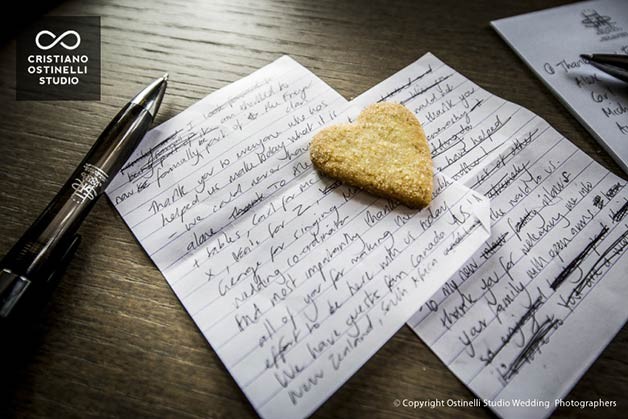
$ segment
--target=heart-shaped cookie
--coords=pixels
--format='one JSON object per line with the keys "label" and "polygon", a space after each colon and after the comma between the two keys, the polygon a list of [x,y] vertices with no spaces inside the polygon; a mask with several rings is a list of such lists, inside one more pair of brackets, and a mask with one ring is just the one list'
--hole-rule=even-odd
{"label": "heart-shaped cookie", "polygon": [[321,130],[314,137],[310,145],[310,156],[315,167],[325,175],[363,189],[379,196],[395,199],[412,208],[423,208],[431,202],[433,169],[430,151],[423,129],[414,114],[401,104],[382,102],[364,108],[354,123],[334,125]]}

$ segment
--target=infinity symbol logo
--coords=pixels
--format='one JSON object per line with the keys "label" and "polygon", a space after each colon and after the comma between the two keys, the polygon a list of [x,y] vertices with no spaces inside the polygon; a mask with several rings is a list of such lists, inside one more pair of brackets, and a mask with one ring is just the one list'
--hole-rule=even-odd
{"label": "infinity symbol logo", "polygon": [[[65,32],[58,37],[53,33],[47,30],[43,30],[36,35],[35,42],[38,47],[43,50],[48,50],[60,43],[65,49],[70,50],[74,50],[79,46],[81,42],[81,38],[79,34],[73,30],[69,30]],[[47,36],[52,38],[52,42],[48,45],[41,45],[40,39],[43,35],[47,35]],[[62,41],[68,36],[75,36],[75,45],[69,45]]]}

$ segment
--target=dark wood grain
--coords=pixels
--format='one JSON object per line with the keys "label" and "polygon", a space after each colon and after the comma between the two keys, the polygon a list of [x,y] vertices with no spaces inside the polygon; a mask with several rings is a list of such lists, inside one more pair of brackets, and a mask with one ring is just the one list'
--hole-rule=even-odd
{"label": "dark wood grain", "polygon": [[[0,47],[0,254],[4,254],[50,200],[112,116],[141,86],[168,70],[172,80],[157,122],[165,121],[209,93],[288,53],[348,98],[352,98],[430,51],[484,88],[534,111],[604,166],[620,176],[621,170],[489,27],[489,20],[549,7],[563,1],[395,1],[219,0],[210,2],[178,0],[64,2],[52,9],[50,15],[102,15],[102,97],[100,102],[16,102],[15,97],[15,40],[7,40]],[[33,350],[8,378],[1,372],[0,417],[255,417],[255,412],[178,302],[172,291],[107,200],[102,198],[82,228],[83,243],[68,270],[42,323],[33,328]],[[394,408],[393,399],[470,399],[472,395],[409,329],[404,327],[314,415],[318,417],[487,417],[491,412],[479,408],[422,410]],[[628,389],[628,331],[624,328],[568,396],[576,400],[617,399],[619,408],[602,412],[605,417],[625,417]],[[557,409],[556,417],[594,417],[601,413],[593,410]]]}

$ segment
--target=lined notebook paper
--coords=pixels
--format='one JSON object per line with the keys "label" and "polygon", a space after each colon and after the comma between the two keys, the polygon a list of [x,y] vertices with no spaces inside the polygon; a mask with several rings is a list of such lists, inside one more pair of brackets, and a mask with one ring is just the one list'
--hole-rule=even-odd
{"label": "lined notebook paper", "polygon": [[602,145],[624,170],[628,174],[628,89],[624,83],[584,62],[580,54],[604,53],[609,54],[628,54],[628,2],[624,0],[601,0],[576,3],[555,8],[503,19],[492,22],[493,27],[534,72]]}
{"label": "lined notebook paper", "polygon": [[373,97],[401,103],[413,110],[423,124],[431,146],[435,167],[490,199],[491,236],[483,245],[410,320],[409,324],[451,370],[489,407],[502,417],[547,417],[555,407],[555,399],[562,399],[628,319],[627,245],[628,241],[628,195],[625,182],[596,163],[540,118],[527,110],[487,92],[431,55],[428,54],[350,103],[359,104]]}
{"label": "lined notebook paper", "polygon": [[[311,169],[308,147],[312,133],[332,120],[348,121],[361,109],[354,102],[349,108],[337,93],[289,57],[283,57],[259,71],[212,94],[179,115],[149,132],[136,153],[106,191],[113,203],[258,413],[264,418],[301,418],[309,415],[379,349],[481,245],[489,235],[490,213],[488,199],[439,173],[435,174],[433,203],[426,210],[415,211],[321,177]],[[379,100],[378,95],[362,96],[362,105]],[[416,81],[417,89],[429,88],[427,83]]]}

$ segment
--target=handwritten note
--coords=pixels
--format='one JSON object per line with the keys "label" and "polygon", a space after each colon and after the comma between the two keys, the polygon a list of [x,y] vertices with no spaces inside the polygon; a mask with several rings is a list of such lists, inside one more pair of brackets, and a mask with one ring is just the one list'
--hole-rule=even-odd
{"label": "handwritten note", "polygon": [[537,75],[605,148],[628,174],[628,91],[624,83],[586,63],[580,58],[580,54],[604,53],[619,54],[628,54],[628,3],[624,0],[604,0],[583,2],[528,14],[494,21],[492,25],[504,39]]}
{"label": "handwritten note", "polygon": [[233,239],[221,233],[223,229],[254,208],[293,184],[311,168],[306,138],[313,131],[335,118],[335,108],[346,103],[345,99],[294,60],[284,56],[268,66],[206,97],[175,117],[150,131],[143,140],[140,146],[107,190],[107,194],[152,259],[163,272],[182,260],[197,255],[211,238],[221,237],[221,245],[230,243]]}
{"label": "handwritten note", "polygon": [[564,396],[628,319],[628,284],[625,273],[628,268],[628,192],[625,181],[607,171],[578,149],[540,118],[527,110],[490,94],[429,54],[367,92],[367,96],[379,95],[382,100],[401,102],[415,112],[424,125],[438,169],[491,199],[491,237],[415,314],[409,324],[449,368],[482,399],[484,404],[503,417],[541,417],[549,415],[555,406],[555,400]]}
{"label": "handwritten note", "polygon": [[[106,192],[258,413],[264,418],[301,418],[309,415],[383,345],[487,239],[490,220],[488,199],[439,173],[435,174],[433,203],[423,211],[412,210],[319,176],[311,167],[307,150],[312,132],[332,120],[352,120],[360,109],[354,102],[349,108],[333,90],[286,56],[249,76],[209,96],[185,112],[151,131],[140,149]],[[381,99],[376,94],[362,97],[363,105]]]}

